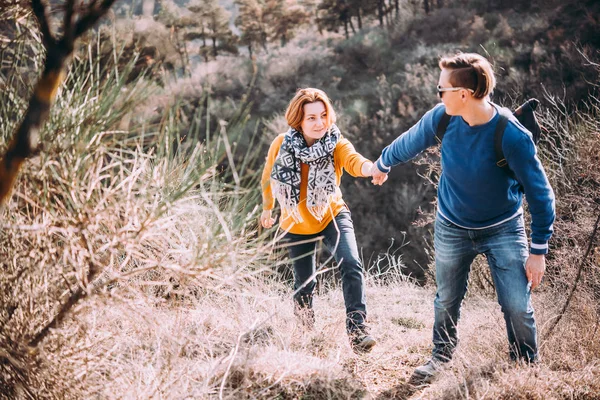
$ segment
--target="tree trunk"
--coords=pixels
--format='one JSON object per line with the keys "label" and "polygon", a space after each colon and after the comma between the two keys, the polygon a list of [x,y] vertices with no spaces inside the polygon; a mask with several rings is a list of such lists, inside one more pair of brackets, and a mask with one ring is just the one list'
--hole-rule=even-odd
{"label": "tree trunk", "polygon": [[348,18],[349,24],[351,29],[354,35],[355,33],[356,35],[356,30],[355,30],[353,22],[352,24],[352,19],[350,18]]}
{"label": "tree trunk", "polygon": [[386,23],[389,26],[391,26],[391,7],[387,7],[389,6],[384,3],[384,12]]}
{"label": "tree trunk", "polygon": [[425,13],[428,14],[429,14],[430,10],[429,0],[424,0],[424,4],[423,2]]}
{"label": "tree trunk", "polygon": [[357,9],[357,11],[358,27],[360,31],[362,28],[362,23],[361,10],[359,6]]}
{"label": "tree trunk", "polygon": [[395,16],[397,20],[399,17],[399,0],[394,0],[395,12]]}
{"label": "tree trunk", "polygon": [[215,36],[212,36],[212,41],[213,55],[216,59],[217,55],[217,51],[216,38]]}
{"label": "tree trunk", "polygon": [[378,16],[381,28],[382,27],[384,26],[383,13],[383,1],[385,0],[378,0],[377,4],[378,8]]}
{"label": "tree trunk", "polygon": [[348,22],[347,20],[344,20],[344,24],[345,38],[348,39],[349,39]]}
{"label": "tree trunk", "polygon": [[267,42],[267,38],[268,40],[267,34],[263,29],[263,33],[261,35],[262,47],[268,55]]}
{"label": "tree trunk", "polygon": [[184,75],[190,75],[191,77],[191,73],[188,69],[189,61],[187,54],[186,44],[185,41],[180,40],[179,28],[175,25],[173,28],[173,34],[176,48],[181,60],[183,72]]}
{"label": "tree trunk", "polygon": [[444,7],[444,1],[442,0],[437,0],[437,8],[440,9]]}

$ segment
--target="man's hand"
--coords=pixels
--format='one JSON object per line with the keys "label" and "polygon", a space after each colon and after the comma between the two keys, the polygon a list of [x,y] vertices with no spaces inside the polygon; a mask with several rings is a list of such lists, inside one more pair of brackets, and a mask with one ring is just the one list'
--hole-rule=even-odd
{"label": "man's hand", "polygon": [[531,289],[533,290],[538,287],[541,282],[543,276],[545,272],[545,255],[540,255],[530,254],[526,262],[525,266],[527,279],[531,284]]}
{"label": "man's hand", "polygon": [[380,171],[376,165],[377,164],[373,164],[371,168],[372,183],[375,185],[382,185],[388,178],[388,174]]}
{"label": "man's hand", "polygon": [[262,227],[267,228],[267,229],[272,227],[275,222],[275,219],[270,215],[272,214],[271,210],[263,210],[263,211],[260,217],[260,222],[262,226]]}

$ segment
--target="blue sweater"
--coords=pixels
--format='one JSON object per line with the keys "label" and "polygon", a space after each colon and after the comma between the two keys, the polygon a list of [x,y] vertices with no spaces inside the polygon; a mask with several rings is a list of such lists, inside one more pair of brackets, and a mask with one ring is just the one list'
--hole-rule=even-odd
{"label": "blue sweater", "polygon": [[[513,116],[509,121],[503,135],[502,148],[510,169],[514,172],[517,180],[511,178],[504,169],[497,166],[494,148],[494,132],[499,119],[499,112],[490,121],[481,125],[471,127],[459,115],[450,119],[441,147],[441,161],[442,171],[438,187],[438,214],[458,226],[468,229],[482,229],[496,225],[522,214],[522,196],[519,181],[523,186],[532,217],[531,254],[544,254],[548,253],[548,241],[552,234],[555,215],[554,194],[539,159],[530,133]],[[426,114],[412,127],[384,149],[376,164],[380,171],[388,173],[392,166],[409,161],[427,148],[437,144],[435,133],[445,109],[441,102]]]}

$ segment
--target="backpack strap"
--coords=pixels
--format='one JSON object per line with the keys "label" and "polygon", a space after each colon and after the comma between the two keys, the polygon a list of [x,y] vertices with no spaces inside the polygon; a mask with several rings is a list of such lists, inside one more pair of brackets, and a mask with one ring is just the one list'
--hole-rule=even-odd
{"label": "backpack strap", "polygon": [[508,164],[505,158],[502,147],[502,143],[503,139],[504,131],[508,123],[508,116],[505,114],[508,112],[501,108],[498,108],[499,115],[499,119],[496,128],[494,136],[494,147],[496,158],[496,166],[503,168],[508,167]]}
{"label": "backpack strap", "polygon": [[445,112],[444,113],[437,127],[435,137],[439,145],[440,144],[441,144],[446,131],[446,130],[451,118],[452,117]]}

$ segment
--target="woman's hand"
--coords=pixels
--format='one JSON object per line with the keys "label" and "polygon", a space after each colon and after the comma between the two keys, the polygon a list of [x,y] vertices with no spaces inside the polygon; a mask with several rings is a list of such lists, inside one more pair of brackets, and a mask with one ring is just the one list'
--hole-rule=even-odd
{"label": "woman's hand", "polygon": [[271,217],[272,211],[270,210],[263,210],[263,211],[260,217],[260,222],[262,226],[262,227],[267,228],[267,229],[272,227],[275,222],[275,219]]}
{"label": "woman's hand", "polygon": [[380,171],[378,167],[374,164],[373,164],[371,169],[372,183],[375,185],[382,185],[388,178],[388,174]]}

